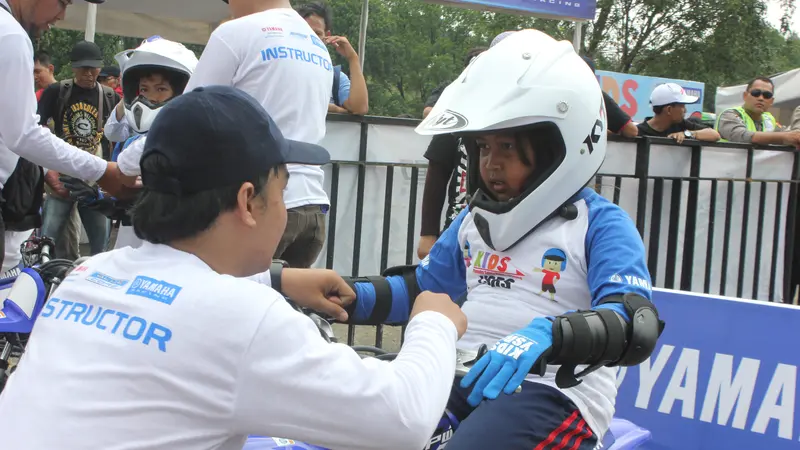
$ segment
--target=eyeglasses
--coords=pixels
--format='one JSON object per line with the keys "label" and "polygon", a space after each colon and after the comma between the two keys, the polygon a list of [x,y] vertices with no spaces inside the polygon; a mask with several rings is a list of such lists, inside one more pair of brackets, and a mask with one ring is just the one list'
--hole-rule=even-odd
{"label": "eyeglasses", "polygon": [[750,90],[750,95],[754,97],[759,97],[763,96],[764,99],[767,100],[771,99],[774,95],[773,92],[768,91],[764,91],[760,89],[755,89],[751,91]]}

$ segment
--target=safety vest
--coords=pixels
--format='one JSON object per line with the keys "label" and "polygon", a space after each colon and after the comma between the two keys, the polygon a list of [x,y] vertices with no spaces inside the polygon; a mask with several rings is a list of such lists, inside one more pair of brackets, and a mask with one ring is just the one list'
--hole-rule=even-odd
{"label": "safety vest", "polygon": [[[776,119],[770,112],[762,112],[762,124],[763,128],[762,130],[758,130],[754,121],[742,106],[739,107],[729,108],[717,116],[715,127],[715,130],[719,131],[719,127],[721,118],[724,113],[731,110],[736,111],[743,120],[748,131],[755,132],[759,131],[768,132],[775,131],[780,125]],[[727,139],[720,139],[720,142],[729,142]]]}

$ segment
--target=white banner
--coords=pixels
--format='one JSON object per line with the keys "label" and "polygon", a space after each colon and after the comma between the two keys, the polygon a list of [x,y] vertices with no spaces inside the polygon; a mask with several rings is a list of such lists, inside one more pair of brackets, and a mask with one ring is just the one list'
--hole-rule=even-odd
{"label": "white banner", "polygon": [[[710,224],[712,181],[699,181],[691,291],[704,292],[707,260],[711,259],[709,293],[738,297],[740,264],[743,275],[741,297],[782,301],[785,222],[790,183],[783,183],[781,198],[777,197],[779,182],[751,182],[749,202],[745,208],[745,181],[734,181],[730,210],[730,227],[726,237],[725,226],[728,210],[728,181],[717,181],[713,220]],[[359,248],[354,247],[358,193],[358,160],[360,147],[361,123],[329,122],[327,134],[322,144],[330,151],[333,159],[341,161],[338,182],[334,247],[332,268],[343,274],[353,274],[354,253],[360,257],[356,275],[374,275],[380,273],[384,222],[387,172],[386,164],[415,164],[420,165],[414,212],[412,263],[418,262],[416,254],[426,161],[423,155],[431,138],[415,134],[412,127],[400,125],[367,125],[366,161]],[[657,267],[653,277],[655,286],[664,287],[668,271],[673,273],[675,289],[680,286],[685,239],[689,181],[663,180],[659,237],[657,244]],[[406,263],[412,168],[394,167],[390,207],[390,221],[386,259],[389,267]],[[632,143],[610,142],[608,155],[599,173],[622,176],[618,204],[636,220],[639,181],[633,177],[636,159],[636,145]],[[721,179],[746,179],[747,152],[741,149],[704,147],[701,152],[700,177]],[[689,177],[691,164],[691,149],[683,147],[652,145],[649,168],[649,177]],[[752,180],[790,180],[794,155],[784,152],[758,150],[754,154]],[[652,251],[651,240],[654,179],[649,179],[644,240],[648,253]],[[675,263],[667,267],[667,244],[671,214],[678,214]],[[615,176],[601,176],[600,193],[613,201],[615,188]],[[675,181],[681,183],[679,204],[672,205],[672,185]],[[315,267],[327,267],[327,246],[315,263]],[[326,166],[326,188],[331,195],[331,166]],[[709,254],[707,245],[709,230],[713,230],[713,245]],[[759,209],[761,189],[765,189],[763,209]],[[777,227],[775,221],[778,206],[780,210]],[[759,219],[764,222],[758,234]],[[726,280],[721,287],[723,271]],[[777,246],[774,235],[778,231]],[[770,295],[771,279],[774,285]]]}

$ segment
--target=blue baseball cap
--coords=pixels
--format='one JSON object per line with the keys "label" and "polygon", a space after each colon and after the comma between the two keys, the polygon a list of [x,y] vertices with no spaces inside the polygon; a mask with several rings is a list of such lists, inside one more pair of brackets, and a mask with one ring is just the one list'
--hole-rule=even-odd
{"label": "blue baseball cap", "polygon": [[[170,101],[162,108],[148,132],[142,157],[142,182],[145,188],[152,191],[182,195],[235,185],[267,175],[271,169],[284,164],[322,165],[330,162],[330,155],[325,149],[317,145],[285,139],[275,123],[265,110],[253,97],[238,89],[226,86],[211,86],[197,88]],[[170,163],[164,170],[145,170],[145,160],[155,155],[160,155]]]}

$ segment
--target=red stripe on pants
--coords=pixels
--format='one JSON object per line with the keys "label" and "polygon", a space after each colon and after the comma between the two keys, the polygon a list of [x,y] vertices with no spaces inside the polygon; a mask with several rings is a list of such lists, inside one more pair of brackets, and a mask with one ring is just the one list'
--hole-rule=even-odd
{"label": "red stripe on pants", "polygon": [[593,433],[591,429],[587,426],[585,422],[582,421],[582,426],[585,426],[585,429],[581,431],[583,432],[577,437],[576,441],[570,449],[571,450],[577,450],[584,439],[587,439],[593,437]]}
{"label": "red stripe on pants", "polygon": [[575,410],[568,418],[563,421],[561,425],[551,432],[547,439],[537,445],[533,450],[544,450],[546,446],[554,442],[558,436],[562,433],[577,419],[579,412]]}
{"label": "red stripe on pants", "polygon": [[[582,433],[586,424],[585,419],[580,419],[575,428],[569,433],[563,436],[559,444],[552,449],[555,450],[563,450],[572,439],[574,437],[580,433]],[[570,450],[574,450],[578,447],[574,447]]]}

